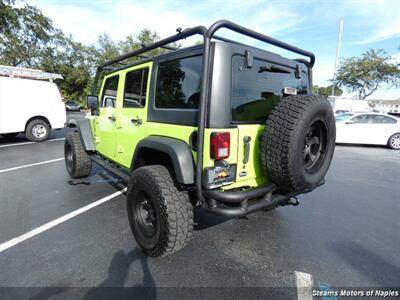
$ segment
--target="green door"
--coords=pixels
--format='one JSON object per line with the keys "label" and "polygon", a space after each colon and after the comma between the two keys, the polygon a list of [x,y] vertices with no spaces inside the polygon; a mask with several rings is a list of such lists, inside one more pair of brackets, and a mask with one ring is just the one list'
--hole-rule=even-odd
{"label": "green door", "polygon": [[128,168],[130,167],[132,157],[137,144],[141,140],[146,136],[147,109],[148,105],[148,93],[150,82],[150,75],[152,62],[150,62],[142,65],[133,67],[123,71],[121,78],[124,78],[124,86],[121,101],[118,101],[117,108],[117,118],[116,123],[118,138],[118,143],[116,156],[116,160],[119,164]]}
{"label": "green door", "polygon": [[104,83],[101,93],[100,102],[99,115],[95,123],[95,127],[96,147],[97,151],[111,159],[115,158],[118,143],[116,122],[117,120],[117,113],[116,106],[121,95],[118,92],[121,84],[119,75],[111,75],[110,77],[106,77]]}

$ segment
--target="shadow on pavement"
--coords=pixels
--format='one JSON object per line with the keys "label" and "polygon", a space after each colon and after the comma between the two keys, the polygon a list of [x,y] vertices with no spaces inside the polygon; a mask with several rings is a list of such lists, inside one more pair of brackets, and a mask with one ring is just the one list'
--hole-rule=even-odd
{"label": "shadow on pavement", "polygon": [[332,243],[333,250],[351,266],[365,276],[369,277],[373,281],[379,286],[383,287],[394,286],[400,286],[400,268],[392,264],[381,256],[379,256],[368,249],[354,242],[342,241],[338,242]]}
{"label": "shadow on pavement", "polygon": [[231,218],[213,213],[209,211],[205,208],[196,208],[198,209],[194,209],[194,230],[198,231],[199,230],[203,230],[217,225],[225,222],[231,219]]}
{"label": "shadow on pavement", "polygon": [[[148,266],[147,257],[140,249],[137,248],[127,253],[121,250],[116,253],[113,258],[108,269],[108,276],[99,286],[92,289],[82,298],[86,300],[109,299],[134,299],[150,299],[148,300],[157,299],[157,292],[152,274],[151,274]],[[142,269],[143,277],[142,283],[131,286],[126,282],[131,264],[137,260],[139,261]],[[127,287],[121,289],[126,283]]]}

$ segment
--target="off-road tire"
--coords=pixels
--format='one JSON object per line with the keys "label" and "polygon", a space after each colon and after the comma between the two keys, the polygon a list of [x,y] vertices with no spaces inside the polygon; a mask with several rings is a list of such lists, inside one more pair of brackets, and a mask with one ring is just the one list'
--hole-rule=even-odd
{"label": "off-road tire", "polygon": [[[335,120],[331,105],[326,98],[315,95],[295,95],[284,97],[274,108],[267,119],[266,127],[261,140],[261,156],[263,168],[266,174],[268,174],[272,182],[276,184],[279,192],[288,193],[298,193],[307,192],[321,183],[330,165],[334,153],[336,133]],[[312,133],[317,131],[321,137],[316,139],[311,138]],[[316,161],[311,161],[313,156]],[[307,154],[310,159],[307,161]],[[316,152],[311,154],[311,150]],[[319,144],[315,143],[318,139]]]}
{"label": "off-road tire", "polygon": [[[178,189],[168,169],[161,165],[152,165],[139,168],[133,172],[128,185],[127,198],[127,207],[129,223],[134,236],[137,242],[147,255],[153,257],[157,257],[170,255],[184,247],[191,239],[193,227],[193,209],[187,193]],[[146,205],[151,206],[152,212],[147,215],[153,218],[155,224],[152,223],[154,234],[146,234],[143,228],[143,218],[139,211]]]}
{"label": "off-road tire", "polygon": [[[25,132],[25,135],[27,139],[33,142],[39,142],[47,140],[48,137],[50,132],[50,125],[45,121],[41,119],[33,119],[27,124]],[[38,126],[41,128],[43,128],[44,132],[43,136],[36,136],[34,132],[34,129]]]}
{"label": "off-road tire", "polygon": [[395,133],[389,138],[388,143],[388,147],[395,150],[400,150],[399,139],[400,141],[400,133]]}
{"label": "off-road tire", "polygon": [[92,166],[92,162],[89,155],[86,152],[83,146],[78,132],[72,132],[67,134],[65,138],[64,149],[65,161],[67,170],[69,174],[72,178],[81,178],[89,176]]}

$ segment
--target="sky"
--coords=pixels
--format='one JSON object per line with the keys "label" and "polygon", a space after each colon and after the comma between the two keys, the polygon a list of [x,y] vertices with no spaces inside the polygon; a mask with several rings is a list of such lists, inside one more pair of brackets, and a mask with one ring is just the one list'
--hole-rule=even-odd
{"label": "sky", "polygon": [[[400,0],[280,0],[270,0],[258,1],[254,0],[228,1],[215,0],[205,1],[168,0],[164,1],[92,0],[26,0],[29,4],[38,7],[42,12],[53,20],[54,25],[84,44],[96,43],[98,35],[105,32],[117,41],[130,34],[134,35],[144,28],[156,31],[161,38],[175,34],[177,27],[185,28],[200,25],[209,26],[217,20],[226,19],[315,53],[316,59],[314,70],[314,85],[327,86],[333,75],[340,19],[343,19],[342,46],[340,50],[340,57],[345,58],[360,55],[369,49],[385,49],[395,60],[400,63]],[[290,57],[297,57],[287,52],[235,34],[221,30],[218,34]],[[400,99],[400,90],[385,86],[372,95],[369,99]],[[183,42],[183,45],[188,45],[200,38]],[[345,91],[345,95],[353,96]]]}

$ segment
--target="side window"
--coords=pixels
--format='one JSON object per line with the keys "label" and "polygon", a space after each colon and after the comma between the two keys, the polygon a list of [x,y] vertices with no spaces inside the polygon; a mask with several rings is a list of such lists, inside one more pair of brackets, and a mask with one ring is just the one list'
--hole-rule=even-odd
{"label": "side window", "polygon": [[351,120],[356,124],[365,124],[369,122],[368,117],[368,115],[360,115],[355,117]]}
{"label": "side window", "polygon": [[117,94],[118,84],[119,80],[119,76],[117,75],[106,79],[103,90],[101,100],[101,107],[115,107]]}
{"label": "side window", "polygon": [[390,117],[378,115],[372,115],[370,116],[371,120],[371,123],[376,124],[392,124],[396,123],[396,120]]}
{"label": "side window", "polygon": [[147,89],[148,72],[148,68],[144,69],[131,71],[126,74],[124,93],[123,106],[125,108],[141,108],[145,106]]}
{"label": "side window", "polygon": [[156,108],[170,109],[197,109],[199,103],[201,78],[202,56],[196,56],[177,60],[176,60],[159,63],[155,103]]}

